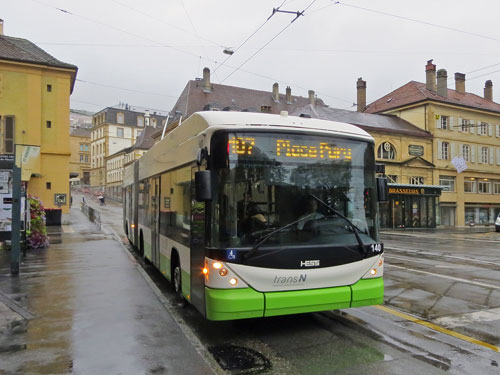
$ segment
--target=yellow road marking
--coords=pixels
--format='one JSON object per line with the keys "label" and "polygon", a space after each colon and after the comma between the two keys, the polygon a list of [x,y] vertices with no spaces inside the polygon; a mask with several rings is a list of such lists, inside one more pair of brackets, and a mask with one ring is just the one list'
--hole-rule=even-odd
{"label": "yellow road marking", "polygon": [[496,352],[500,352],[500,347],[496,346],[490,344],[459,333],[439,326],[430,322],[416,318],[407,314],[398,311],[381,305],[377,305],[373,306],[381,310],[412,322],[426,327],[439,332],[465,341],[471,343],[487,348]]}
{"label": "yellow road marking", "polygon": [[73,228],[69,225],[62,225],[62,231],[65,233],[74,233],[74,232]]}

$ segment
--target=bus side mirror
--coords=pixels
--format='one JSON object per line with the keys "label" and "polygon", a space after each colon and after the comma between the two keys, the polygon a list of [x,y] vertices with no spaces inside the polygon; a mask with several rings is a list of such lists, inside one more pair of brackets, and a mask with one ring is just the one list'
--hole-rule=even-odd
{"label": "bus side mirror", "polygon": [[198,202],[207,202],[212,200],[212,192],[211,173],[208,169],[203,171],[199,171],[195,172],[195,197]]}
{"label": "bus side mirror", "polygon": [[379,202],[387,202],[388,200],[388,187],[387,178],[383,177],[378,177],[376,178],[377,192],[377,197]]}

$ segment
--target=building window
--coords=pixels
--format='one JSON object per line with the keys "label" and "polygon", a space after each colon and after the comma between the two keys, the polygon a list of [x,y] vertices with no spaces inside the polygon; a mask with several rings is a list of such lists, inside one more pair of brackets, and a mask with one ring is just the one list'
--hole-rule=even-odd
{"label": "building window", "polygon": [[440,185],[446,187],[441,191],[446,192],[455,192],[455,177],[453,176],[440,176],[439,179],[439,183]]}
{"label": "building window", "polygon": [[447,116],[441,116],[441,128],[444,129],[450,129],[449,117]]}
{"label": "building window", "polygon": [[140,116],[138,116],[137,119],[137,126],[142,127],[144,127],[144,117]]}
{"label": "building window", "polygon": [[124,124],[124,114],[122,113],[117,113],[117,123],[122,124]]}
{"label": "building window", "polygon": [[117,128],[117,137],[119,137],[123,138],[124,136],[124,128]]}
{"label": "building window", "polygon": [[484,122],[482,122],[478,124],[479,128],[478,130],[480,135],[487,135],[488,131],[488,124]]}
{"label": "building window", "polygon": [[396,175],[387,175],[388,182],[391,183],[397,183],[398,181],[398,176]]}
{"label": "building window", "polygon": [[46,189],[49,190],[51,189],[51,182],[46,182]]}
{"label": "building window", "polygon": [[463,146],[462,144],[462,155],[465,161],[469,162],[470,161],[471,161],[470,155],[471,157],[470,149],[470,145],[468,145],[464,144]]}
{"label": "building window", "polygon": [[154,118],[152,118],[151,121],[152,126],[156,128],[157,124],[157,120]]}
{"label": "building window", "polygon": [[488,147],[481,147],[481,163],[487,164],[489,162],[489,158]]}
{"label": "building window", "polygon": [[395,158],[395,149],[393,145],[391,143],[387,142],[383,142],[378,148],[377,153],[377,157],[381,159],[385,159],[394,160]]}
{"label": "building window", "polygon": [[468,132],[469,130],[470,125],[469,120],[462,119],[461,123],[460,127],[461,125],[461,131],[464,132]]}
{"label": "building window", "polygon": [[6,116],[5,118],[4,131],[4,152],[8,154],[10,154],[14,153],[14,144],[15,124],[14,117],[12,116]]}
{"label": "building window", "polygon": [[473,178],[469,179],[466,179],[464,182],[464,192],[469,193],[476,193],[476,183],[475,179],[471,179]]}
{"label": "building window", "polygon": [[51,121],[46,121],[46,126],[47,128],[51,128]]}
{"label": "building window", "polygon": [[47,84],[46,88],[47,86],[47,92],[52,92],[52,85],[51,84]]}
{"label": "building window", "polygon": [[89,162],[89,158],[88,155],[85,155],[85,163],[88,163]]}
{"label": "building window", "polygon": [[83,162],[84,160],[84,155],[80,155],[80,162]]}
{"label": "building window", "polygon": [[493,193],[496,194],[500,194],[500,182],[493,182]]}
{"label": "building window", "polygon": [[490,190],[491,183],[486,179],[486,180],[478,181],[478,192],[482,194],[490,194],[491,191]]}
{"label": "building window", "polygon": [[424,177],[418,176],[410,176],[409,179],[409,184],[414,185],[424,185]]}
{"label": "building window", "polygon": [[442,142],[441,149],[441,153],[442,159],[448,160],[449,158],[450,144],[447,142]]}
{"label": "building window", "polygon": [[142,130],[138,130],[137,133],[137,137],[138,139],[141,135],[142,133]]}

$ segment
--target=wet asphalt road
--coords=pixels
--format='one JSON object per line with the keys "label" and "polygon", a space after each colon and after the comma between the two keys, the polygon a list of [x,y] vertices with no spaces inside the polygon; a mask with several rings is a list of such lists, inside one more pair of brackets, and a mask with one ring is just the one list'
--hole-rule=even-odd
{"label": "wet asphalt road", "polygon": [[[495,233],[441,233],[431,234],[411,233],[385,234],[386,256],[386,308],[370,307],[340,311],[218,323],[205,321],[192,307],[176,303],[168,282],[150,266],[139,261],[166,298],[172,302],[174,319],[180,321],[211,352],[228,374],[403,374],[497,374],[500,370],[499,336],[500,315],[497,311],[500,293],[500,237]],[[104,226],[112,227],[115,232],[122,234],[121,207],[112,205],[101,208]],[[159,340],[156,350],[160,353],[165,349]],[[146,318],[141,320],[146,331],[150,325]],[[147,366],[147,361],[141,361],[134,369]],[[410,318],[423,320],[411,322]]]}
{"label": "wet asphalt road", "polygon": [[20,277],[10,277],[9,270],[8,252],[0,251],[0,290],[3,298],[34,314],[34,318],[4,329],[0,334],[0,374],[131,374],[213,374],[212,370],[178,326],[136,267],[135,259],[129,256],[110,232],[97,230],[78,209],[72,211],[73,221],[72,226],[63,226],[64,233],[51,234],[51,248],[29,251],[21,266]]}

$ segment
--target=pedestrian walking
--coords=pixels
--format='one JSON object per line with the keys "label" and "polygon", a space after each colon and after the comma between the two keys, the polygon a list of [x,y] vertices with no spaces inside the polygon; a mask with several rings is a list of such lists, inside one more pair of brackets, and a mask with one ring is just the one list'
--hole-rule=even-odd
{"label": "pedestrian walking", "polygon": [[85,203],[85,196],[82,195],[82,203],[86,204]]}
{"label": "pedestrian walking", "polygon": [[98,198],[99,201],[101,206],[105,205],[104,204],[104,197],[101,195],[99,195]]}

